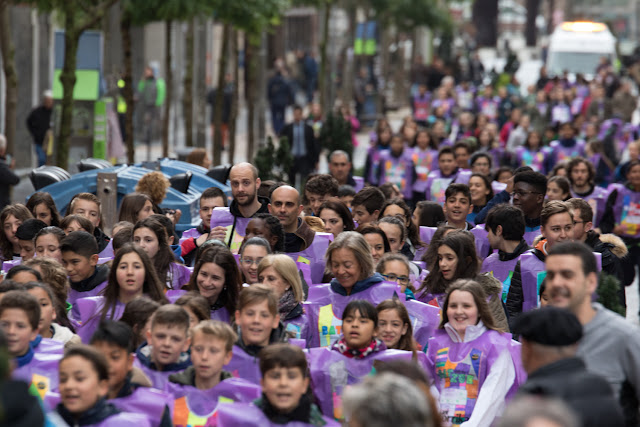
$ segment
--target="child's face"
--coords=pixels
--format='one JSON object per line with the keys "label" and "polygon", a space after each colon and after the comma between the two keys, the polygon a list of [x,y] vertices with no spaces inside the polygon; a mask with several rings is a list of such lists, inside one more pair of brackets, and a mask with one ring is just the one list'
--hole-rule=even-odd
{"label": "child's face", "polygon": [[344,223],[342,218],[337,212],[333,210],[328,208],[324,208],[320,213],[320,217],[323,221],[325,225],[325,232],[332,233],[335,237],[344,230]]}
{"label": "child's face", "polygon": [[429,135],[425,132],[420,132],[417,137],[416,140],[416,144],[419,148],[424,149],[428,148],[429,142]]}
{"label": "child's face", "polygon": [[10,354],[14,357],[21,356],[27,353],[30,342],[36,338],[38,334],[38,329],[33,329],[25,311],[17,308],[7,308],[0,315],[0,326],[3,330],[7,338],[8,348]]}
{"label": "child's face", "polygon": [[456,166],[454,155],[450,154],[444,154],[439,157],[438,162],[439,169],[441,170],[442,174],[446,175],[450,175],[455,170]]}
{"label": "child's face", "polygon": [[86,257],[71,251],[66,251],[62,253],[62,263],[66,270],[71,282],[77,282],[89,278],[94,272],[98,259],[98,255],[93,255],[89,258]]}
{"label": "child's face", "polygon": [[179,360],[181,353],[186,352],[189,347],[190,341],[187,335],[187,331],[180,326],[157,324],[147,333],[148,344],[152,346],[151,355],[152,361],[160,368],[170,364],[175,363]]}
{"label": "child's face", "polygon": [[372,222],[377,221],[379,214],[379,210],[374,211],[373,213],[369,213],[364,205],[357,205],[353,207],[353,219],[361,226],[365,224],[368,224]]}
{"label": "child's face", "polygon": [[343,196],[339,198],[341,202],[345,204],[347,207],[347,208],[351,209],[351,204],[354,197],[355,196],[349,195],[347,196]]}
{"label": "child's face", "polygon": [[374,321],[363,317],[359,311],[348,314],[343,320],[342,329],[347,346],[352,349],[362,349],[369,345],[376,334]]}
{"label": "child's face", "polygon": [[128,253],[124,254],[117,265],[116,278],[119,288],[120,295],[124,296],[123,294],[128,296],[142,294],[146,272],[142,261],[139,255],[133,251]]}
{"label": "child's face", "polygon": [[83,216],[88,219],[92,223],[94,227],[98,227],[100,223],[100,212],[99,208],[97,204],[88,200],[78,199],[74,202],[74,208],[72,214],[75,214]]}
{"label": "child's face", "polygon": [[204,263],[199,270],[196,278],[196,282],[199,293],[211,303],[215,303],[223,289],[225,284],[225,272],[221,267],[214,263]]}
{"label": "child's face", "polygon": [[468,291],[454,290],[449,297],[449,303],[446,311],[450,325],[463,337],[467,327],[478,323],[478,309],[472,294]]}
{"label": "child's face", "polygon": [[35,242],[35,252],[38,257],[46,257],[54,259],[61,263],[62,263],[62,256],[60,250],[58,238],[52,234],[44,234],[37,238]]}
{"label": "child's face", "polygon": [[546,288],[545,286],[545,290],[541,293],[540,298],[540,306],[542,307],[546,307],[550,305],[550,293],[547,286]]}
{"label": "child's face", "polygon": [[151,229],[144,227],[135,230],[133,236],[133,243],[141,247],[149,256],[152,260],[156,255],[159,249],[159,243],[158,239],[156,235]]}
{"label": "child's face", "polygon": [[92,346],[99,350],[106,358],[109,365],[109,388],[111,391],[116,393],[120,391],[125,382],[127,376],[133,367],[134,355],[125,349],[114,344],[102,341],[99,341],[92,344]]}
{"label": "child's face", "polygon": [[50,329],[51,324],[56,318],[55,307],[48,294],[44,289],[36,287],[28,290],[28,293],[34,296],[38,301],[40,305],[41,315],[39,326],[39,333],[42,334]]}
{"label": "child's face", "polygon": [[35,249],[34,244],[32,240],[23,240],[19,239],[18,242],[20,250],[20,256],[23,262],[24,261],[34,258]]}
{"label": "child's face", "polygon": [[410,273],[408,268],[406,264],[397,260],[385,261],[383,275],[389,277],[385,277],[385,279],[392,282],[396,282],[401,288],[401,292],[405,292],[410,280]]}
{"label": "child's face", "polygon": [[145,219],[153,214],[153,206],[151,201],[147,200],[141,209],[137,214],[137,221],[141,221],[141,220]]}
{"label": "child's face", "polygon": [[3,228],[6,236],[9,241],[14,245],[18,245],[18,240],[15,234],[17,232],[17,228],[21,225],[23,221],[17,218],[13,215],[9,215],[5,220],[3,224]]}
{"label": "child's face", "polygon": [[214,197],[212,198],[206,198],[200,200],[200,205],[199,214],[202,221],[205,229],[210,229],[210,222],[213,210],[216,207],[224,207],[224,200],[220,197]]}
{"label": "child's face", "polygon": [[461,168],[467,168],[469,167],[469,163],[470,155],[468,150],[464,148],[460,147],[455,150],[455,158],[457,166]]}
{"label": "child's face", "polygon": [[369,233],[364,235],[365,240],[366,240],[370,247],[372,256],[376,264],[384,254],[385,250],[384,246],[384,242],[382,236],[377,233]]}
{"label": "child's face", "polygon": [[44,202],[39,204],[34,207],[34,217],[44,222],[49,226],[51,225],[52,218],[51,211]]}
{"label": "child's face", "polygon": [[68,225],[64,230],[64,231],[67,235],[72,232],[77,231],[88,231],[89,230],[85,230],[78,222],[74,220],[75,221],[71,221]]}
{"label": "child's face", "polygon": [[300,368],[296,367],[289,368],[277,367],[266,372],[261,380],[262,390],[270,404],[275,407],[280,413],[288,413],[295,409],[299,404],[301,398],[307,391],[309,384],[309,378],[305,377]]}
{"label": "child's face", "polygon": [[201,332],[194,335],[191,347],[191,360],[196,372],[196,378],[204,379],[208,380],[220,375],[223,366],[230,362],[232,355],[232,351],[226,352],[226,341]]}
{"label": "child's face", "polygon": [[631,143],[633,144],[629,144],[628,149],[629,156],[631,160],[635,160],[639,158],[640,156],[640,144],[636,143]]}
{"label": "child's face", "polygon": [[452,280],[457,270],[458,258],[457,254],[448,245],[441,244],[437,251],[438,255],[438,264],[442,275],[445,280]]}
{"label": "child's face", "polygon": [[236,324],[240,327],[242,339],[246,345],[267,346],[269,343],[269,338],[272,330],[278,327],[279,321],[279,315],[272,314],[269,310],[268,301],[265,300],[259,303],[245,307],[241,310],[237,310],[235,314]]}
{"label": "child's face", "polygon": [[319,210],[320,206],[330,197],[328,194],[321,195],[316,193],[312,193],[308,191],[305,191],[305,194],[312,212],[315,216]]}
{"label": "child's face", "polygon": [[390,144],[391,151],[395,154],[398,154],[402,152],[404,147],[404,143],[402,139],[399,137],[393,137]]}
{"label": "child's face", "polygon": [[268,255],[266,248],[264,246],[256,245],[248,245],[243,249],[241,260],[241,269],[248,284],[258,283],[258,265],[262,260],[262,259]]}
{"label": "child's face", "polygon": [[380,222],[379,226],[385,234],[389,243],[391,252],[399,252],[402,248],[404,242],[402,239],[402,231],[399,226],[395,224],[385,223]]}
{"label": "child's face", "polygon": [[378,315],[378,333],[380,338],[389,349],[397,348],[400,339],[407,333],[408,325],[404,323],[395,309],[387,309],[379,312]]}
{"label": "child's face", "polygon": [[472,211],[473,207],[470,200],[462,193],[456,193],[446,199],[443,208],[447,221],[453,223],[460,223],[465,221],[468,214]]}
{"label": "child's face", "polygon": [[109,385],[107,380],[100,380],[96,371],[91,363],[83,357],[77,356],[72,356],[59,363],[59,390],[62,403],[69,412],[76,415],[84,413],[95,405],[99,399],[103,397],[107,394]]}

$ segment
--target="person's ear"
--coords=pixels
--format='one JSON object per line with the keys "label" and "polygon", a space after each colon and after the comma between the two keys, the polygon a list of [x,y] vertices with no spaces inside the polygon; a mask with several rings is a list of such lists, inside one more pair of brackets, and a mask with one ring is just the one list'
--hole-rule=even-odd
{"label": "person's ear", "polygon": [[274,211],[274,209],[271,203],[268,204],[268,209],[271,214],[275,216]]}
{"label": "person's ear", "polygon": [[498,237],[502,237],[503,231],[503,229],[501,225],[497,225],[496,229],[494,234]]}
{"label": "person's ear", "polygon": [[152,335],[150,329],[147,329],[144,334],[146,337],[147,343],[150,343]]}
{"label": "person's ear", "polygon": [[109,384],[107,379],[106,379],[98,381],[97,390],[99,396],[103,397],[107,396],[107,395],[109,391]]}
{"label": "person's ear", "polygon": [[135,358],[135,354],[133,353],[129,353],[127,359],[127,371],[131,371],[133,369],[133,365]]}
{"label": "person's ear", "polygon": [[406,323],[404,323],[401,334],[401,336],[403,336],[407,333],[408,329],[408,326],[410,326]]}
{"label": "person's ear", "polygon": [[261,184],[261,179],[258,177],[256,180],[256,190],[260,188]]}
{"label": "person's ear", "polygon": [[593,226],[593,222],[589,221],[587,222],[586,222],[584,226],[585,228],[585,232],[592,230]]}
{"label": "person's ear", "polygon": [[230,362],[233,356],[233,351],[229,351],[226,355],[223,361],[223,365],[228,365]]}
{"label": "person's ear", "polygon": [[189,337],[187,337],[181,350],[183,353],[188,351],[191,343],[191,338]]}
{"label": "person's ear", "polygon": [[90,259],[89,257],[90,264],[92,267],[96,267],[99,260],[99,255],[97,254],[93,254],[95,255],[91,255]]}
{"label": "person's ear", "polygon": [[272,325],[272,329],[274,329],[278,328],[280,321],[280,316],[281,315],[277,314],[276,315],[274,318]]}
{"label": "person's ear", "polygon": [[468,214],[471,214],[472,213],[474,208],[473,204],[470,204],[469,207]]}
{"label": "person's ear", "polygon": [[304,209],[304,205],[300,205],[299,207],[298,214],[299,216],[300,214]]}
{"label": "person's ear", "polygon": [[36,339],[39,333],[39,331],[37,327],[36,329],[32,330],[32,332],[30,336],[30,341],[32,341]]}
{"label": "person's ear", "polygon": [[305,376],[304,381],[303,380],[304,384],[305,394],[308,390],[310,382],[310,378],[307,376]]}
{"label": "person's ear", "polygon": [[379,218],[380,214],[380,210],[378,209],[374,211],[371,215],[371,216],[375,218],[376,221]]}
{"label": "person's ear", "polygon": [[597,288],[598,282],[598,278],[597,273],[593,272],[589,274],[586,276],[588,294],[589,296],[593,295]]}
{"label": "person's ear", "polygon": [[237,310],[235,312],[235,321],[236,325],[239,325],[240,321],[240,312],[241,311]]}
{"label": "person's ear", "polygon": [[174,243],[174,237],[172,234],[170,237],[169,235],[168,241],[169,245],[173,245]]}

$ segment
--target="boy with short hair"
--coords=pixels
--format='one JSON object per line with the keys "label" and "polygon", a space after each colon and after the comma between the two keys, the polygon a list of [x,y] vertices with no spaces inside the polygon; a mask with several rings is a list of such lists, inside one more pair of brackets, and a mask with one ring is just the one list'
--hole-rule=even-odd
{"label": "boy with short hair", "polygon": [[425,196],[426,200],[435,201],[443,205],[446,197],[445,192],[449,185],[453,183],[458,183],[467,184],[472,173],[468,170],[461,170],[456,163],[454,151],[452,147],[446,146],[441,148],[438,154],[438,169],[431,171],[428,175]]}
{"label": "boy with short hair", "polygon": [[244,289],[239,296],[238,307],[235,313],[235,322],[237,326],[238,338],[233,349],[233,356],[230,362],[224,366],[233,376],[242,378],[258,385],[260,379],[260,375],[257,363],[257,357],[260,350],[274,343],[287,341],[286,331],[280,320],[278,309],[278,299],[272,288],[260,283]]}
{"label": "boy with short hair", "polygon": [[189,334],[190,321],[188,313],[182,307],[174,305],[164,305],[157,310],[152,317],[151,328],[147,332],[147,341],[140,346],[136,353],[136,366],[140,368],[151,381],[154,387],[161,389],[167,384],[169,375],[178,371],[182,371],[192,364],[188,351],[190,343]]}
{"label": "boy with short hair", "polygon": [[57,389],[58,385],[57,364],[63,353],[63,346],[58,344],[56,352],[52,347],[43,352],[39,346],[41,339],[38,333],[41,313],[39,303],[36,298],[25,291],[16,290],[7,292],[0,301],[0,326],[7,337],[9,354],[15,358],[16,368],[12,375],[14,379],[20,379],[32,384],[41,398],[49,391]]}
{"label": "boy with short hair", "polygon": [[380,210],[385,201],[384,193],[377,187],[366,187],[356,194],[352,201],[352,207],[353,219],[357,222],[359,226],[369,224],[378,220],[380,214]]}
{"label": "boy with short hair", "polygon": [[204,190],[200,196],[199,205],[199,214],[202,222],[195,228],[190,229],[184,232],[180,241],[181,251],[181,255],[185,261],[185,265],[192,265],[195,259],[196,249],[209,239],[211,217],[213,210],[217,207],[227,207],[226,196],[218,187],[211,187]]}
{"label": "boy with short hair", "polygon": [[34,257],[35,247],[34,242],[34,238],[39,231],[48,226],[42,220],[31,218],[26,220],[18,227],[15,235],[18,239],[18,243],[20,248],[20,255],[22,263]]}
{"label": "boy with short hair", "polygon": [[68,300],[72,305],[79,298],[96,296],[106,287],[110,268],[106,265],[97,265],[99,258],[99,253],[98,246],[94,237],[89,233],[85,231],[75,231],[68,234],[60,243],[60,249],[62,256],[62,263],[67,271],[71,288],[68,294]]}
{"label": "boy with short hair", "polygon": [[474,227],[466,221],[467,215],[473,211],[473,205],[471,201],[470,189],[466,184],[452,183],[447,188],[445,192],[445,201],[443,207],[446,220],[446,224],[461,229],[469,231]]}
{"label": "boy with short hair", "polygon": [[181,372],[170,375],[166,390],[171,392],[175,398],[173,422],[175,426],[198,425],[207,425],[216,418],[214,413],[219,401],[227,400],[245,402],[249,402],[260,396],[260,387],[239,378],[233,378],[229,372],[223,370],[223,366],[231,360],[233,346],[238,336],[228,324],[214,320],[204,320],[192,328],[191,356],[193,365]]}
{"label": "boy with short hair", "polygon": [[247,426],[260,426],[272,423],[283,425],[294,423],[298,425],[323,426],[335,426],[340,425],[335,421],[322,415],[319,408],[313,403],[307,391],[309,386],[308,365],[304,354],[301,349],[289,344],[275,344],[264,349],[260,354],[260,364],[262,396],[251,404],[242,404],[224,405],[220,407],[217,414],[219,427],[223,427],[240,425]]}
{"label": "boy with short hair", "polygon": [[336,197],[339,190],[339,183],[334,177],[328,174],[318,174],[309,178],[304,187],[304,200],[310,209],[312,214],[317,216],[320,206],[327,200],[332,197]]}
{"label": "boy with short hair", "polygon": [[124,412],[142,413],[146,415],[151,425],[161,427],[169,427],[173,425],[171,419],[171,409],[173,402],[173,396],[156,389],[146,387],[136,382],[133,365],[135,358],[133,344],[133,332],[129,326],[122,322],[105,319],[101,321],[98,327],[91,338],[90,344],[106,356],[109,367],[109,391],[107,397],[118,409]]}

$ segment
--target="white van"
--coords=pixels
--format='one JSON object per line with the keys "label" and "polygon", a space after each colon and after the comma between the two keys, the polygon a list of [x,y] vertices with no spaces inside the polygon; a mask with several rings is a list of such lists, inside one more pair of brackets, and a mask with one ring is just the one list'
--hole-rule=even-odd
{"label": "white van", "polygon": [[566,69],[572,77],[581,72],[588,80],[594,76],[601,57],[606,56],[613,65],[616,59],[616,39],[605,24],[596,22],[564,22],[555,29],[550,38],[546,64],[548,75],[553,76],[561,76]]}

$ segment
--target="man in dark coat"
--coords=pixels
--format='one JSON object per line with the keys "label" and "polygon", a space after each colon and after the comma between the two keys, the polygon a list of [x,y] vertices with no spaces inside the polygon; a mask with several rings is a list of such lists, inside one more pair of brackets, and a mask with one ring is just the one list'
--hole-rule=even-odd
{"label": "man in dark coat", "polygon": [[519,389],[518,394],[560,398],[581,418],[583,427],[610,425],[623,426],[624,422],[621,407],[614,397],[613,391],[607,381],[600,376],[587,371],[584,361],[576,356],[578,343],[583,333],[582,325],[576,316],[566,309],[554,307],[546,307],[525,313],[517,320],[514,332],[520,333],[522,345],[521,351],[522,363],[528,375],[528,379]]}
{"label": "man in dark coat", "polygon": [[267,97],[270,105],[272,125],[274,132],[278,135],[281,133],[285,123],[285,113],[287,106],[291,105],[294,98],[294,94],[289,83],[283,75],[283,70],[279,69],[276,69],[275,74],[268,80]]}
{"label": "man in dark coat", "polygon": [[4,135],[0,134],[0,210],[11,203],[10,194],[10,187],[16,185],[20,182],[20,178],[13,172],[14,162],[7,153],[7,141]]}
{"label": "man in dark coat", "polygon": [[280,135],[281,138],[285,136],[288,140],[293,158],[293,163],[289,173],[290,184],[295,186],[296,175],[300,175],[300,185],[302,185],[310,173],[315,170],[319,159],[320,148],[316,144],[313,128],[304,122],[303,116],[302,107],[296,105],[293,110],[294,122],[285,126]]}
{"label": "man in dark coat", "polygon": [[26,121],[27,127],[32,136],[37,156],[38,166],[46,165],[46,147],[44,146],[45,138],[51,126],[51,118],[53,106],[53,95],[51,91],[45,91],[43,95],[43,103],[31,111]]}

